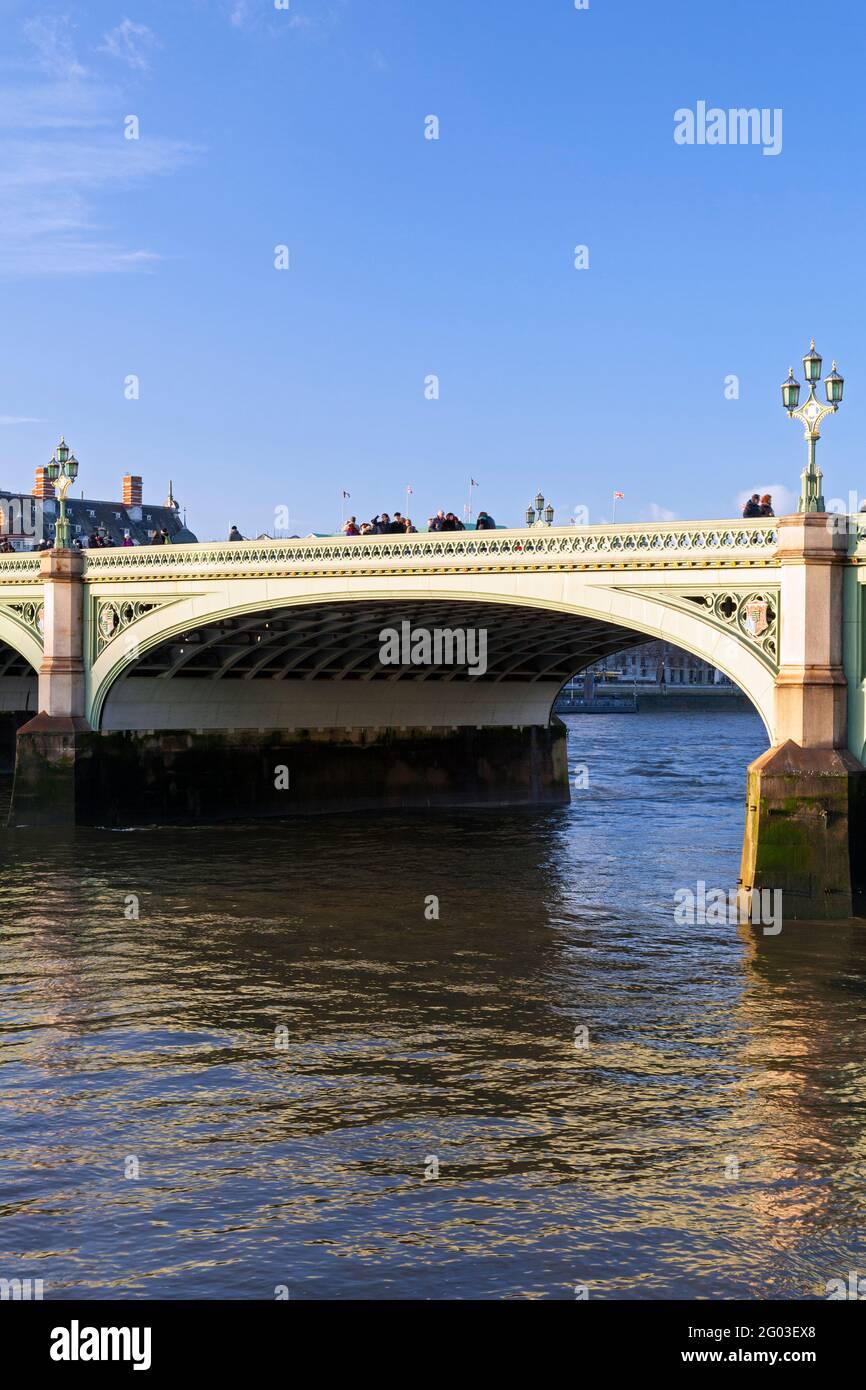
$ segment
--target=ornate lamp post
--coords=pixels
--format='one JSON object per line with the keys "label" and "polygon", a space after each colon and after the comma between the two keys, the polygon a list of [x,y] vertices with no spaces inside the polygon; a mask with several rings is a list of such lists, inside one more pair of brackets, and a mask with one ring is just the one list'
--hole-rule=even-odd
{"label": "ornate lamp post", "polygon": [[66,495],[78,474],[79,464],[62,437],[47,468],[47,477],[54,486],[59,498],[59,514],[55,529],[54,549],[70,549],[69,525],[66,515]]}
{"label": "ornate lamp post", "polygon": [[798,504],[798,513],[825,512],[825,504],[822,492],[822,471],[816,467],[816,444],[820,436],[819,426],[826,416],[837,411],[843,395],[844,379],[838,372],[834,360],[831,373],[824,380],[827,404],[821,404],[815,393],[815,388],[820,383],[822,358],[816,351],[813,339],[808,353],[803,359],[806,382],[809,387],[809,395],[804,405],[798,408],[800,384],[794,377],[793,368],[789,368],[789,374],[781,389],[783,404],[790,418],[803,422],[808,448],[808,462],[801,475],[801,492]]}
{"label": "ornate lamp post", "polygon": [[552,526],[554,517],[554,509],[551,503],[546,506],[544,497],[540,492],[536,495],[534,509],[531,503],[526,510],[526,523],[528,527]]}

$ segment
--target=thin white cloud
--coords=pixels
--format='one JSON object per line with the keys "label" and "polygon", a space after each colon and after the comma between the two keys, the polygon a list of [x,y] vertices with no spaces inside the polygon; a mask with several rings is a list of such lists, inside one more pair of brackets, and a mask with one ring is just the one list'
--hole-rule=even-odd
{"label": "thin white cloud", "polygon": [[678,514],[652,501],[649,506],[650,517],[652,521],[659,522],[671,522],[678,519]]}
{"label": "thin white cloud", "polygon": [[41,423],[42,421],[36,417],[31,417],[4,415],[0,415],[0,426],[11,426],[35,423]]}
{"label": "thin white cloud", "polygon": [[99,50],[125,63],[134,70],[146,73],[150,68],[150,57],[154,49],[161,46],[161,42],[157,36],[147,25],[125,18],[116,27],[105,34]]}
{"label": "thin white cloud", "polygon": [[175,172],[197,155],[197,149],[189,144],[152,135],[139,141],[124,139],[123,118],[127,109],[121,92],[91,79],[73,57],[56,82],[47,83],[40,74],[51,54],[72,54],[68,25],[30,20],[24,29],[35,51],[23,78],[0,92],[0,131],[3,135],[4,158],[0,167],[0,276],[135,272],[153,269],[160,257],[156,250],[138,245],[126,245],[111,226],[110,199],[116,192]]}
{"label": "thin white cloud", "polygon": [[254,8],[250,0],[230,0],[228,15],[230,23],[238,29],[260,25],[267,18],[272,32],[283,29],[313,32],[333,29],[339,21],[339,13],[334,5],[329,6],[323,15],[319,16],[296,12],[291,8],[277,10],[275,6],[271,10],[269,6]]}
{"label": "thin white cloud", "polygon": [[180,143],[150,138],[147,142],[126,142],[118,132],[85,139],[11,140],[5,143],[5,161],[0,170],[0,273],[53,274],[152,269],[158,254],[139,247],[124,248],[103,236],[92,204],[95,196],[173,172],[191,157],[191,148]]}
{"label": "thin white cloud", "polygon": [[38,66],[61,80],[87,76],[87,69],[79,62],[74,46],[71,23],[68,16],[40,16],[25,21],[23,28],[24,36],[32,46]]}
{"label": "thin white cloud", "polygon": [[106,88],[76,80],[66,80],[55,82],[38,81],[14,86],[8,84],[0,88],[0,130],[18,129],[32,131],[64,128],[73,129],[107,125],[109,118],[107,112],[111,103],[117,100],[117,94]]}

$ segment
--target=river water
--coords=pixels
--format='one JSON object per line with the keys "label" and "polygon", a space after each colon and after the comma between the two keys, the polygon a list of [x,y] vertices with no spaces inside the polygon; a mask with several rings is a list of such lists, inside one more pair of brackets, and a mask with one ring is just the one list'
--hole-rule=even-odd
{"label": "river water", "polygon": [[734,925],[677,926],[672,911],[677,888],[735,883],[742,831],[744,768],[766,745],[754,714],[568,715],[571,761],[587,768],[567,810],[358,817],[201,829],[2,835],[2,1047],[0,1051],[0,1276],[43,1278],[46,1297],[273,1298],[280,1287],[294,1298],[572,1298],[580,1285],[594,1298],[824,1297],[826,1280],[866,1270],[864,1171],[866,1116],[866,932],[856,924],[790,929],[771,939]]}

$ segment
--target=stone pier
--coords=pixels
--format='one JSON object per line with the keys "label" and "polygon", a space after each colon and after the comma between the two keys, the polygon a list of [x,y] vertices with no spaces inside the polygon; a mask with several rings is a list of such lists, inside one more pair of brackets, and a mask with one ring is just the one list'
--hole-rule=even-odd
{"label": "stone pier", "polygon": [[40,575],[43,587],[43,630],[44,652],[38,680],[39,713],[18,730],[15,775],[10,825],[59,826],[77,823],[78,771],[81,738],[91,731],[85,715],[84,608],[84,555],[77,551],[55,550],[41,554]]}
{"label": "stone pier", "polygon": [[843,577],[848,545],[846,528],[838,525],[838,518],[820,514],[807,514],[778,520],[778,556],[781,566],[781,600],[780,667],[775,686],[775,744],[748,768],[746,818],[740,884],[747,895],[758,889],[781,889],[783,920],[848,918],[863,909],[864,809],[866,802],[866,770],[847,748],[847,683],[843,667]]}
{"label": "stone pier", "polygon": [[570,801],[565,728],[558,719],[551,727],[487,728],[160,731],[146,732],[42,731],[37,719],[19,737],[19,772],[15,791],[13,824],[72,823],[105,827],[283,817],[339,812],[560,806]]}

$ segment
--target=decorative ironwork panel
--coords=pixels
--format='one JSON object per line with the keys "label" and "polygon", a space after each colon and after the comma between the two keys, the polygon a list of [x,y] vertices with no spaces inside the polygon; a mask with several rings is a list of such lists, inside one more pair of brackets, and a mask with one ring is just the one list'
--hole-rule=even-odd
{"label": "decorative ironwork panel", "polygon": [[775,675],[778,671],[778,638],[780,614],[780,591],[778,587],[770,587],[759,590],[748,590],[729,588],[716,588],[698,591],[657,589],[643,591],[657,600],[687,611],[700,610],[701,616],[720,628],[733,633],[755,652]]}
{"label": "decorative ironwork panel", "polygon": [[0,611],[4,612],[23,628],[38,642],[40,646],[44,644],[43,638],[44,624],[44,606],[40,599],[4,602],[0,607]]}
{"label": "decorative ironwork panel", "polygon": [[155,610],[169,605],[156,601],[98,600],[95,605],[95,622],[94,626],[96,655],[100,654],[108,644],[142,617]]}

